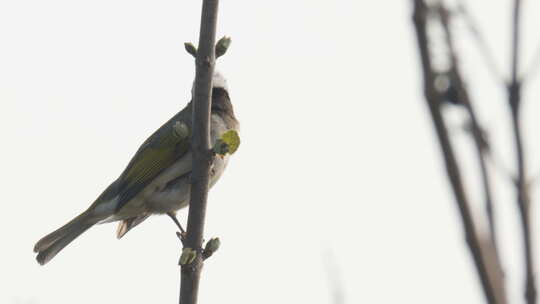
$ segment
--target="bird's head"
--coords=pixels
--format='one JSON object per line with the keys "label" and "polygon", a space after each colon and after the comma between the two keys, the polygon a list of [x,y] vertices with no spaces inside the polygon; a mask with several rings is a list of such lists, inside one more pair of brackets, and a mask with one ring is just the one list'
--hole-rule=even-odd
{"label": "bird's head", "polygon": [[[225,77],[219,72],[218,71],[214,71],[213,78],[212,77],[213,90],[217,89],[221,89],[227,92],[227,94],[229,90],[227,81]],[[195,89],[195,81],[192,86],[191,92],[193,96]]]}
{"label": "bird's head", "polygon": [[[227,81],[223,75],[217,71],[214,71],[212,82],[213,85],[212,90],[212,102],[211,106],[212,108],[212,112],[226,114],[234,119],[234,113],[229,94],[229,90]],[[194,92],[194,84],[192,90],[192,96]]]}
{"label": "bird's head", "polygon": [[228,92],[229,90],[227,81],[223,75],[220,72],[216,71],[215,70],[212,81],[213,85],[213,89],[217,89],[220,88]]}

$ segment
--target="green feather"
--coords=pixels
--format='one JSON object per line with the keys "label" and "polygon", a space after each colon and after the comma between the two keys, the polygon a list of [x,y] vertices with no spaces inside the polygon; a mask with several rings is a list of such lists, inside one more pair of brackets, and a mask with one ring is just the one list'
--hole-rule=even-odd
{"label": "green feather", "polygon": [[136,153],[122,174],[114,184],[114,187],[110,187],[99,197],[105,199],[109,199],[118,195],[119,201],[116,211],[120,209],[156,178],[162,171],[170,167],[190,150],[191,142],[191,103],[188,106],[172,118],[146,140]]}

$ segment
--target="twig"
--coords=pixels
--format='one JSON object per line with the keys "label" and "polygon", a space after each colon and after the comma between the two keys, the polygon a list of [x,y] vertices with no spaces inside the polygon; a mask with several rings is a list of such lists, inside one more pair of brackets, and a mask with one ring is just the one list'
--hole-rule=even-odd
{"label": "twig", "polygon": [[520,54],[519,56],[520,47],[520,24],[521,0],[514,0],[513,17],[512,21],[511,70],[511,78],[508,87],[508,98],[512,119],[512,125],[515,141],[517,165],[518,173],[516,181],[517,203],[519,208],[524,241],[525,255],[525,268],[526,277],[525,298],[528,304],[535,304],[537,295],[535,283],[534,264],[532,250],[532,241],[530,225],[529,196],[527,187],[524,148],[520,123],[521,91],[522,84],[518,74]]}
{"label": "twig", "polygon": [[192,144],[193,160],[191,180],[192,179],[186,237],[186,246],[197,252],[196,257],[189,263],[181,265],[181,282],[179,304],[195,304],[197,301],[200,277],[203,264],[202,247],[210,169],[213,157],[211,150],[210,135],[211,85],[215,61],[215,52],[214,48],[215,42],[217,17],[219,0],[203,0],[199,41],[196,60],[196,74],[194,86],[193,109],[193,127]]}
{"label": "twig", "polygon": [[414,8],[413,18],[420,55],[424,80],[424,92],[426,100],[434,125],[445,161],[446,169],[460,212],[463,223],[466,241],[470,250],[488,303],[497,303],[495,292],[493,286],[490,281],[488,272],[480,244],[475,225],[463,185],[461,175],[449,137],[447,128],[441,113],[440,103],[441,97],[434,84],[436,76],[432,66],[427,33],[427,19],[428,9],[426,3],[422,0],[412,0]]}
{"label": "twig", "polygon": [[[512,29],[511,62],[511,80],[512,84],[519,84],[518,75],[519,54],[520,40],[520,20],[521,4],[521,0],[514,0],[514,4],[512,24]],[[515,102],[517,107],[520,101],[519,95],[515,95],[516,98]]]}
{"label": "twig", "polygon": [[[498,303],[506,303],[506,294],[504,280],[504,272],[500,258],[497,242],[497,231],[495,221],[495,214],[489,173],[486,159],[488,156],[489,148],[486,144],[482,129],[476,115],[475,110],[466,86],[461,75],[457,54],[454,44],[454,40],[450,26],[449,13],[441,1],[438,5],[438,11],[442,27],[443,27],[450,59],[450,72],[452,81],[457,91],[460,102],[466,109],[470,119],[471,133],[475,144],[477,157],[480,168],[484,194],[485,206],[489,224],[490,232],[491,249],[494,259],[491,259],[495,267],[490,273],[492,274],[491,278],[493,283],[497,282]],[[484,246],[484,248],[489,248],[490,246]]]}
{"label": "twig", "polygon": [[461,15],[464,19],[467,26],[477,45],[480,52],[485,60],[486,65],[497,82],[504,83],[504,79],[505,79],[499,69],[492,51],[485,40],[483,35],[480,31],[475,20],[469,12],[463,0],[459,0],[457,8]]}

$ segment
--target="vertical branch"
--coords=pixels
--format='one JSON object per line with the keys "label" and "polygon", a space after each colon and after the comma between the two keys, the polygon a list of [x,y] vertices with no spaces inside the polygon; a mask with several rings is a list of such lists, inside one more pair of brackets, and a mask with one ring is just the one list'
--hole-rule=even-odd
{"label": "vertical branch", "polygon": [[491,280],[497,291],[498,300],[501,302],[506,302],[506,294],[504,280],[504,273],[497,244],[497,232],[495,220],[495,213],[489,172],[486,159],[489,149],[483,135],[483,131],[477,118],[475,109],[460,71],[457,52],[454,43],[453,34],[450,27],[450,13],[441,2],[438,6],[438,13],[444,32],[450,59],[450,71],[451,83],[456,88],[459,100],[466,109],[469,116],[472,131],[472,135],[475,145],[477,157],[480,168],[484,195],[485,205],[490,231],[490,240],[491,244],[488,246],[482,246],[484,255],[489,248],[492,252],[493,259],[486,259],[486,261],[493,261],[493,267],[489,267]]}
{"label": "vertical branch", "polygon": [[511,78],[508,87],[508,95],[512,121],[512,126],[514,135],[516,151],[517,167],[518,171],[516,181],[517,202],[520,215],[524,241],[526,282],[525,295],[528,304],[532,304],[536,303],[537,294],[535,283],[534,264],[532,252],[532,241],[530,225],[529,199],[529,195],[527,187],[524,150],[522,135],[520,111],[521,107],[521,89],[522,85],[521,80],[518,75],[520,42],[520,24],[521,0],[514,0],[512,27]]}
{"label": "vertical branch", "polygon": [[195,304],[197,301],[200,277],[203,264],[202,247],[207,197],[209,182],[209,172],[213,156],[211,151],[210,132],[211,90],[215,58],[214,47],[215,43],[217,16],[219,0],[203,0],[200,31],[199,42],[196,60],[196,75],[194,87],[192,149],[193,156],[191,193],[189,209],[185,247],[193,249],[197,252],[195,259],[190,263],[181,265],[181,282],[179,303],[184,304]]}
{"label": "vertical branch", "polygon": [[470,250],[488,303],[498,303],[493,286],[490,281],[484,257],[482,254],[481,248],[475,225],[463,185],[460,172],[448,134],[446,126],[440,110],[441,94],[436,90],[435,83],[436,75],[432,66],[430,55],[429,44],[427,34],[427,20],[428,8],[426,4],[423,0],[412,0],[414,8],[413,18],[421,60],[424,79],[424,91],[425,97],[434,125],[439,141],[444,158],[447,172],[461,216],[465,232],[465,237]]}
{"label": "vertical branch", "polygon": [[[512,83],[518,83],[518,73],[517,75],[518,70],[519,58],[520,36],[520,28],[519,30],[520,22],[521,4],[521,0],[514,0],[513,16],[512,23],[512,48],[511,57],[512,55],[511,62],[511,79]],[[519,98],[515,101],[519,102]]]}

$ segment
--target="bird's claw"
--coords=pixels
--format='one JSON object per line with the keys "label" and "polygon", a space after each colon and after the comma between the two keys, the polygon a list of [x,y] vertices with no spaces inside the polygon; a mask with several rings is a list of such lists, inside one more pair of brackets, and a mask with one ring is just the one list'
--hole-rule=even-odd
{"label": "bird's claw", "polygon": [[183,245],[185,245],[186,237],[186,232],[181,232],[177,231],[176,234],[179,239]]}

